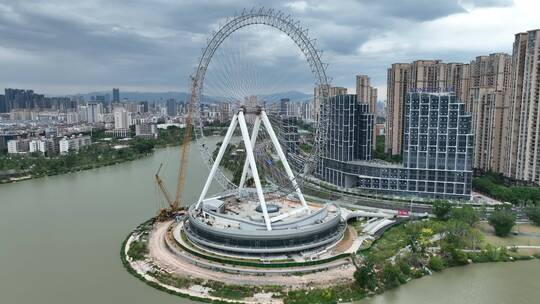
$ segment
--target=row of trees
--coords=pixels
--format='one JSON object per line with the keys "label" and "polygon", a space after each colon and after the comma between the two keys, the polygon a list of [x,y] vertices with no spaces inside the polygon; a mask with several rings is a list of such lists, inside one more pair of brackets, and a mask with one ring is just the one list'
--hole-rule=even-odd
{"label": "row of trees", "polygon": [[376,137],[376,143],[375,148],[373,151],[373,158],[397,163],[402,162],[402,158],[401,155],[389,155],[385,153],[385,137],[384,135],[380,135]]}
{"label": "row of trees", "polygon": [[[94,131],[90,134],[94,143],[88,146],[83,147],[77,152],[72,151],[64,155],[44,155],[40,153],[34,153],[23,155],[7,155],[0,158],[0,171],[15,172],[22,174],[28,174],[34,177],[53,175],[104,166],[136,159],[153,152],[155,147],[178,145],[182,144],[183,138],[184,130],[176,127],[170,127],[165,130],[159,130],[159,137],[156,139],[151,139],[135,138],[127,142],[124,141],[120,142],[116,140],[108,141],[103,140],[106,136],[104,130],[98,130]],[[115,148],[118,145],[127,145],[127,147]]]}
{"label": "row of trees", "polygon": [[475,190],[497,199],[515,204],[528,205],[540,205],[540,187],[526,186],[515,186],[509,187],[505,185],[502,177],[495,173],[489,171],[486,175],[473,178],[473,187]]}
{"label": "row of trees", "polygon": [[[442,220],[457,219],[471,225],[471,226],[479,220],[478,214],[471,205],[466,205],[460,208],[454,207],[448,201],[435,201],[433,205],[433,213],[437,219]],[[495,235],[505,237],[511,232],[512,228],[515,224],[515,216],[511,209],[506,207],[501,207],[495,209],[488,217],[488,222],[495,230]]]}

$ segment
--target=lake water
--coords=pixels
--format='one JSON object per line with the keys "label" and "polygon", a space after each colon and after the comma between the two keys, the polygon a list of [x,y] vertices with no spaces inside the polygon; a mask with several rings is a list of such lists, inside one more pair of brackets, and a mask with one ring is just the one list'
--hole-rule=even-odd
{"label": "lake water", "polygon": [[[165,165],[162,175],[171,193],[175,189],[179,151],[177,147],[158,150],[152,156],[128,163],[65,175],[42,178],[11,184],[0,185],[0,303],[38,303],[42,304],[75,303],[87,304],[104,303],[128,304],[143,303],[195,303],[188,300],[158,291],[146,285],[125,271],[119,257],[121,243],[129,232],[140,223],[154,215],[162,199],[152,177],[162,161]],[[540,261],[482,265],[452,269],[432,277],[414,281],[396,290],[360,303],[536,303],[535,299],[540,299]],[[202,187],[208,171],[200,157],[196,145],[192,145],[185,197],[189,201],[195,200]],[[218,192],[220,187],[213,185],[211,192]],[[213,143],[217,142],[221,138],[214,138]]]}

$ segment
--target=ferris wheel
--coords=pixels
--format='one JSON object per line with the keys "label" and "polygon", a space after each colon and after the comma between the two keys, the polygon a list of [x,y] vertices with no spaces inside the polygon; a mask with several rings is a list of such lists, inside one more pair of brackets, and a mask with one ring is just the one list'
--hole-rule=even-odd
{"label": "ferris wheel", "polygon": [[[315,169],[317,157],[325,147],[327,116],[326,101],[329,87],[326,66],[321,60],[321,52],[316,47],[316,41],[308,36],[308,31],[288,15],[269,9],[258,9],[244,12],[227,20],[212,34],[203,50],[196,70],[192,77],[192,104],[194,131],[199,149],[208,168],[213,168],[219,147],[210,144],[209,135],[215,133],[215,119],[209,118],[205,107],[219,108],[219,122],[228,123],[240,111],[251,135],[253,153],[267,192],[274,191],[286,195],[293,193],[301,186],[305,176]],[[289,107],[299,100],[290,101],[287,94],[301,89],[313,91],[315,87],[319,90],[315,104],[320,109],[313,109],[319,114],[309,131],[299,129],[298,124],[304,125],[298,111],[289,111]],[[217,166],[213,177],[225,190],[239,188],[252,181],[253,172],[247,169],[247,161],[239,166]],[[240,139],[226,154],[226,159],[230,154],[247,153],[247,148]],[[289,163],[290,171],[286,167],[277,150],[281,150]],[[278,56],[286,65],[276,65],[272,58]],[[232,137],[240,138],[240,132],[236,131]]]}

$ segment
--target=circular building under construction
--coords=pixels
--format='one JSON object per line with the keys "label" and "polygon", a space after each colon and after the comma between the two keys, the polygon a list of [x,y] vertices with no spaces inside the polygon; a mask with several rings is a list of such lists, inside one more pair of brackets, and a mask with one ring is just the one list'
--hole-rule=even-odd
{"label": "circular building under construction", "polygon": [[[274,219],[271,230],[267,230],[259,203],[249,197],[243,198],[226,194],[204,201],[201,209],[196,209],[195,205],[190,208],[184,226],[187,238],[193,243],[212,250],[248,254],[281,254],[294,252],[323,250],[327,247],[339,241],[343,235],[347,223],[341,220],[340,209],[333,205],[329,205],[322,207],[309,207],[296,212],[294,208],[297,203],[287,198],[281,198],[273,201],[268,207],[269,214],[278,214],[269,219]],[[278,219],[289,213],[295,213],[284,218]]]}

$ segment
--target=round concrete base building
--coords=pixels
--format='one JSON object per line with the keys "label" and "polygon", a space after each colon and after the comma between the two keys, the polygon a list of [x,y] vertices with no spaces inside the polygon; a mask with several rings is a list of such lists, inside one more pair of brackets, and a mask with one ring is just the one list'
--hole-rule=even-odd
{"label": "round concrete base building", "polygon": [[338,242],[343,236],[347,224],[341,217],[340,209],[334,203],[323,206],[308,205],[308,208],[298,208],[298,201],[288,196],[267,197],[267,210],[272,222],[271,230],[267,229],[260,204],[253,194],[255,189],[245,189],[246,194],[241,198],[234,194],[225,194],[204,200],[201,208],[190,207],[184,221],[184,232],[190,242],[213,251],[238,254],[253,255],[279,255],[298,252],[315,252],[325,250]]}

